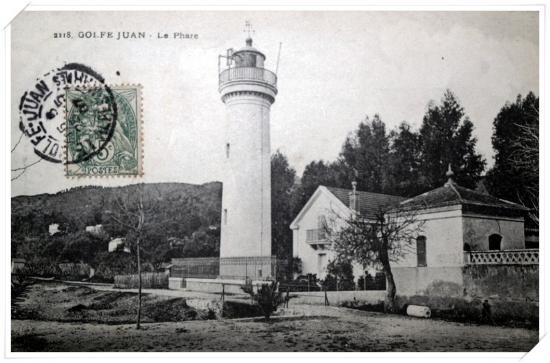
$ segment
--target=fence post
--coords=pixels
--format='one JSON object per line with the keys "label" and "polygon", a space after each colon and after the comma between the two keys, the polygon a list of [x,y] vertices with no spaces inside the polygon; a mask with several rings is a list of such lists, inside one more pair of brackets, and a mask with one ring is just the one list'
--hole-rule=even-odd
{"label": "fence post", "polygon": [[329,306],[330,305],[329,302],[327,293],[326,286],[324,286],[324,294],[325,300],[324,302],[325,306]]}
{"label": "fence post", "polygon": [[338,282],[338,278],[336,275],[336,289],[337,295],[336,293],[338,303],[340,302],[339,289]]}

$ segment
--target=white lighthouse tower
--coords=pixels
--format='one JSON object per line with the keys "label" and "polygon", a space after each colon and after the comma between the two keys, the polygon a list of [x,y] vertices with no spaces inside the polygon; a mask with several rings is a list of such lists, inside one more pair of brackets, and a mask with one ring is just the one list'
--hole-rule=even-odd
{"label": "white lighthouse tower", "polygon": [[237,51],[229,49],[226,56],[228,68],[219,72],[219,91],[226,108],[225,133],[225,167],[223,180],[220,257],[220,277],[239,278],[245,277],[253,279],[270,277],[274,274],[273,259],[271,255],[271,183],[270,160],[270,107],[274,103],[277,92],[277,78],[276,74],[264,68],[265,55],[254,47],[250,34],[243,48]]}

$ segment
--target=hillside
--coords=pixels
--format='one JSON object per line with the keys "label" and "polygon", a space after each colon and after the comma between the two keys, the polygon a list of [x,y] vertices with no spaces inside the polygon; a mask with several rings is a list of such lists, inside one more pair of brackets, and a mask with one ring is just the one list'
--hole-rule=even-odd
{"label": "hillside", "polygon": [[[21,257],[27,259],[46,258],[60,262],[85,262],[97,264],[104,260],[108,242],[111,238],[127,236],[128,230],[115,221],[122,211],[120,206],[115,200],[115,196],[134,203],[140,186],[136,184],[120,187],[105,188],[94,186],[80,187],[57,193],[15,197],[11,199],[12,215],[12,257]],[[153,263],[175,257],[215,256],[219,250],[219,232],[222,186],[218,181],[199,185],[180,183],[156,183],[143,185],[143,201],[146,208],[155,208],[147,213],[146,224],[145,258]],[[106,233],[102,236],[94,236],[84,232],[85,227],[102,223]],[[50,237],[49,224],[58,224],[60,232]],[[169,240],[177,242],[175,247]]]}

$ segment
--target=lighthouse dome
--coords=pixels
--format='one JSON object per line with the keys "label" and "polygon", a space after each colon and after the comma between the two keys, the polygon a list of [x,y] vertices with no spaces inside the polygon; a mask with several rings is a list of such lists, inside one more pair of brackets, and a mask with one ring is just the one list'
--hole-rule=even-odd
{"label": "lighthouse dome", "polygon": [[265,55],[254,47],[252,45],[253,41],[250,37],[246,39],[246,45],[234,53],[233,56],[237,67],[255,67],[262,68],[264,67]]}

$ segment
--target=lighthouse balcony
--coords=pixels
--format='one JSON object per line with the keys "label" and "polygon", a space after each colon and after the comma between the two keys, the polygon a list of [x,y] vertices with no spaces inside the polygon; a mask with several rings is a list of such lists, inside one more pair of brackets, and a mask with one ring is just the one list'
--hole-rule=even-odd
{"label": "lighthouse balcony", "polygon": [[220,90],[226,86],[236,83],[256,83],[276,90],[277,82],[277,78],[276,74],[266,69],[257,67],[235,67],[233,68],[229,68],[222,71],[219,76],[219,84]]}

